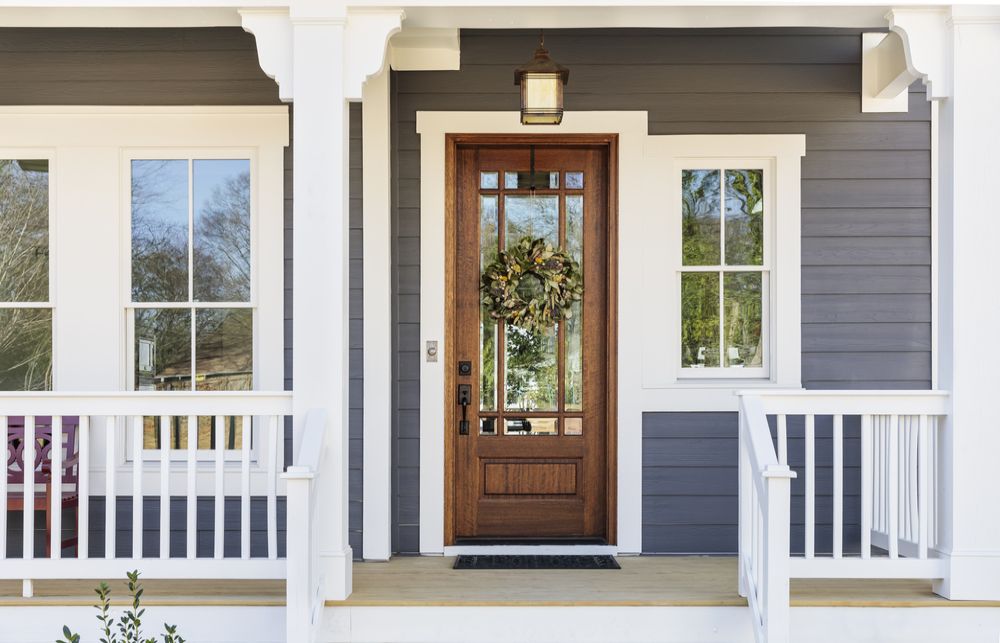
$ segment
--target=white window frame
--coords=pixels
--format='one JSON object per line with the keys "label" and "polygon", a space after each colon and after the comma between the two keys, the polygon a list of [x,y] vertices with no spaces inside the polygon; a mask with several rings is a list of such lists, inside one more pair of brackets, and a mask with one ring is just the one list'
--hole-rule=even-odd
{"label": "white window frame", "polygon": [[[641,283],[644,345],[642,372],[643,405],[646,410],[683,411],[717,411],[735,408],[734,391],[747,388],[801,388],[801,158],[805,153],[805,135],[790,135],[711,135],[649,136],[645,150],[649,183],[658,187],[647,196],[650,214],[645,217],[647,234],[643,237],[643,278]],[[685,368],[681,367],[680,306],[681,273],[703,268],[682,265],[682,224],[680,171],[684,169],[764,169],[765,244],[764,255],[764,335],[765,365],[761,369],[720,368]]]}
{"label": "white window frame", "polygon": [[48,223],[48,290],[46,302],[26,302],[0,301],[0,309],[49,309],[51,314],[50,330],[51,374],[50,390],[58,390],[57,376],[59,371],[56,364],[57,357],[56,336],[56,309],[55,302],[57,266],[56,238],[57,228],[56,198],[58,187],[56,183],[56,152],[53,148],[23,147],[0,147],[0,160],[46,160],[48,164],[48,209],[47,213]]}
{"label": "white window frame", "polygon": [[[773,358],[772,349],[774,343],[769,320],[776,318],[773,308],[777,298],[771,294],[775,219],[772,201],[774,196],[774,172],[775,158],[683,158],[675,162],[670,180],[673,184],[667,206],[680,209],[681,197],[681,173],[686,170],[713,170],[721,172],[720,199],[723,210],[725,201],[725,170],[762,170],[763,177],[763,261],[761,266],[725,266],[725,220],[724,211],[720,213],[720,264],[711,266],[685,265],[683,261],[682,214],[670,217],[678,222],[675,234],[672,240],[678,247],[670,252],[676,257],[677,323],[681,322],[681,280],[684,273],[707,272],[713,274],[732,272],[759,272],[762,276],[762,325],[763,365],[758,368],[728,368],[723,366],[708,368],[682,367],[682,345],[678,326],[674,361],[678,380],[691,379],[768,379]],[[724,313],[721,303],[725,293],[720,285],[720,353],[725,350],[724,324]]]}
{"label": "white window frame", "polygon": [[[123,196],[123,228],[126,232],[127,248],[123,255],[126,265],[122,272],[123,291],[122,297],[125,302],[125,370],[128,380],[128,390],[134,390],[135,374],[135,310],[152,308],[191,311],[198,309],[238,308],[251,310],[253,328],[252,351],[253,390],[261,390],[259,382],[262,376],[259,355],[269,342],[282,341],[281,337],[263,337],[260,329],[259,318],[260,262],[258,248],[260,237],[259,226],[259,193],[260,187],[259,166],[256,149],[248,147],[178,147],[174,148],[126,148],[122,150]],[[250,296],[247,302],[198,302],[193,299],[193,230],[189,226],[188,302],[137,302],[132,300],[132,213],[131,208],[132,162],[139,160],[182,160],[188,162],[189,217],[193,216],[190,195],[193,188],[193,162],[200,160],[249,160],[251,198],[250,202],[251,262]],[[195,364],[195,336],[192,327],[192,392],[197,392]],[[215,460],[214,449],[198,449],[196,457],[200,460]],[[238,461],[241,457],[240,449],[224,449],[224,460]],[[142,449],[143,460],[158,460],[160,449]],[[179,449],[170,449],[172,459],[182,460],[187,458],[186,445]],[[251,452],[251,459],[257,460],[259,441],[254,440]],[[264,272],[281,274],[282,266],[269,266]],[[132,439],[131,432],[127,432],[128,440]],[[255,419],[253,423],[255,430],[258,423]]]}

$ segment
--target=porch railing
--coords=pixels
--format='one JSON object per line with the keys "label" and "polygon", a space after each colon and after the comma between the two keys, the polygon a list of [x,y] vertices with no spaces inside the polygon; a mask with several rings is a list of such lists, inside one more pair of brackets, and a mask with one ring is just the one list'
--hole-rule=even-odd
{"label": "porch railing", "polygon": [[[23,579],[25,595],[31,595],[31,579],[74,578],[121,578],[128,569],[140,569],[146,578],[285,578],[286,562],[279,558],[280,512],[284,505],[285,483],[282,479],[285,418],[292,414],[291,394],[283,392],[119,393],[45,393],[0,394],[0,434],[3,438],[7,475],[0,476],[0,579]],[[35,544],[37,511],[46,513],[47,554],[42,555]],[[77,443],[75,454],[62,443],[69,438]],[[187,434],[177,448],[184,425]],[[67,546],[67,532],[76,543]],[[19,519],[20,529],[9,523]],[[64,518],[77,524],[65,525]]]}
{"label": "porch railing", "polygon": [[[757,391],[740,393],[739,506],[740,593],[748,598],[758,643],[789,642],[789,578],[942,578],[946,567],[934,554],[938,530],[938,443],[947,410],[948,393],[936,391]],[[852,510],[845,511],[845,479],[851,484]],[[853,526],[847,533],[860,535],[845,548],[845,524]],[[797,488],[793,506],[792,479],[802,479],[801,498]],[[801,506],[801,521],[792,522],[793,510]],[[822,461],[816,456],[821,446]]]}

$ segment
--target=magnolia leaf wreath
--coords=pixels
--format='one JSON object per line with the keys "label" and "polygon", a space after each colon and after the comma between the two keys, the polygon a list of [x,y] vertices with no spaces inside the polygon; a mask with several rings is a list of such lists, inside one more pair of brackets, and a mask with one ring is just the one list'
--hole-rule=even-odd
{"label": "magnolia leaf wreath", "polygon": [[482,303],[493,319],[501,319],[529,331],[540,331],[553,326],[559,321],[571,317],[571,304],[582,299],[583,281],[579,264],[567,253],[539,238],[524,237],[513,246],[499,253],[496,259],[483,270],[480,287]]}

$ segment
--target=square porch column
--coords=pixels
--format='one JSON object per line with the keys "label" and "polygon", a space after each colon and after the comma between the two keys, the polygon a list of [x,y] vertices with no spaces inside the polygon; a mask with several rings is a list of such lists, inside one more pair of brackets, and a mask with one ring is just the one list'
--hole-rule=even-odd
{"label": "square porch column", "polygon": [[940,161],[939,312],[940,387],[951,392],[951,412],[941,436],[940,524],[939,551],[947,560],[947,576],[934,590],[949,599],[1000,600],[1000,413],[994,403],[1000,381],[994,359],[1000,347],[1000,299],[995,292],[996,268],[994,261],[1000,242],[1000,204],[996,198],[1000,176],[1000,7],[953,7],[942,22],[940,36],[943,42],[940,60],[951,80],[951,94],[939,103],[939,149]]}
{"label": "square porch column", "polygon": [[293,180],[293,347],[293,399],[296,436],[300,435],[307,412],[318,408],[326,412],[326,430],[322,456],[315,480],[312,534],[318,557],[318,567],[311,571],[326,599],[345,599],[351,592],[352,552],[347,540],[348,510],[348,107],[344,91],[345,18],[297,14],[294,7],[291,14],[292,36],[292,75],[294,86],[293,146],[294,175]]}

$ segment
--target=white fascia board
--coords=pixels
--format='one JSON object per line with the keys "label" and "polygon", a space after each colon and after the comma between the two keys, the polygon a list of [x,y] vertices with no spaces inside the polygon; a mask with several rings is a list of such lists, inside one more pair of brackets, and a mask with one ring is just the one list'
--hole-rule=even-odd
{"label": "white fascia board", "polygon": [[0,26],[19,28],[160,28],[164,27],[187,28],[240,26],[240,17],[235,7],[196,7],[174,8],[167,7],[143,8],[136,6],[117,8],[95,7],[81,7],[79,2],[73,5],[61,6],[0,8]]}

